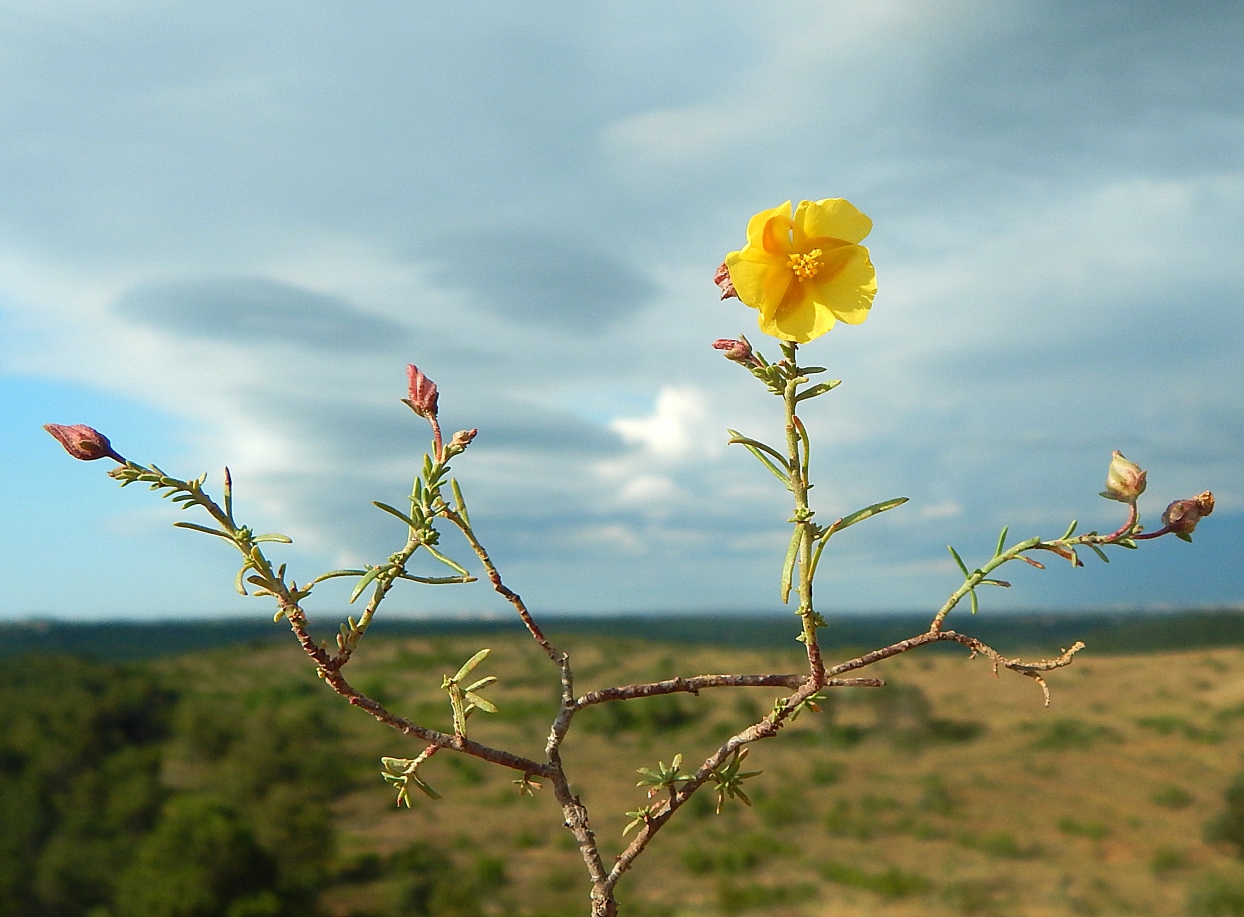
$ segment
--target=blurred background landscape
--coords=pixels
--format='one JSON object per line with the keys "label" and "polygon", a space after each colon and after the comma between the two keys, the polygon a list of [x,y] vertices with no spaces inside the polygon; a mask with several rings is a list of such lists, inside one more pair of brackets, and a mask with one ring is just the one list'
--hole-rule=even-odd
{"label": "blurred background landscape", "polygon": [[[820,714],[802,716],[776,740],[754,745],[747,766],[764,772],[748,784],[754,805],[727,804],[719,816],[707,790],[659,836],[623,891],[625,913],[677,917],[724,915],[1235,915],[1244,906],[1244,615],[1209,612],[1190,616],[1070,616],[958,621],[1008,654],[1052,655],[1076,633],[1090,644],[1072,667],[1053,674],[1054,705],[1043,709],[1039,687],[952,647],[927,648],[874,667],[888,687],[832,691]],[[521,797],[508,772],[444,753],[420,771],[444,799],[414,795],[412,809],[395,808],[395,792],[380,779],[380,755],[412,756],[420,750],[328,691],[282,626],[229,622],[131,625],[20,624],[0,627],[0,913],[17,917],[158,917],[322,914],[334,917],[579,917],[588,892],[579,855],[548,791]],[[353,681],[402,715],[447,729],[450,709],[439,681],[483,645],[494,649],[481,672],[501,677],[490,693],[501,713],[472,719],[472,736],[536,756],[557,704],[557,682],[546,658],[519,628],[495,623],[378,625],[354,663]],[[746,720],[762,716],[780,693],[771,689],[730,689],[595,707],[580,714],[564,752],[577,791],[584,793],[607,854],[621,849],[627,812],[646,802],[634,770],[680,754],[695,762]],[[553,620],[547,630],[575,659],[579,691],[670,676],[723,671],[797,671],[801,661],[792,618]],[[919,619],[876,619],[828,630],[831,660],[923,630]]]}

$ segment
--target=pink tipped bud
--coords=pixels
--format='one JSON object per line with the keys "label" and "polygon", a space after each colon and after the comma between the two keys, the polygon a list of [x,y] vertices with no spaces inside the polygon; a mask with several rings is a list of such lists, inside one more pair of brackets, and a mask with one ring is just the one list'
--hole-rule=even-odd
{"label": "pink tipped bud", "polygon": [[1138,498],[1145,490],[1147,473],[1116,450],[1109,467],[1106,483],[1106,490],[1101,493],[1103,497],[1128,504],[1134,504]]}
{"label": "pink tipped bud", "polygon": [[734,286],[730,276],[727,265],[724,261],[719,267],[716,272],[713,279],[715,284],[722,290],[721,300],[732,298],[738,298],[738,294]]}
{"label": "pink tipped bud", "polygon": [[1194,531],[1199,521],[1212,513],[1215,503],[1212,493],[1207,491],[1194,498],[1173,501],[1163,513],[1162,520],[1166,528],[1177,535],[1186,538]]}
{"label": "pink tipped bud", "polygon": [[64,448],[73,458],[85,461],[91,461],[107,457],[122,463],[126,461],[113,450],[107,437],[89,426],[81,424],[71,425],[45,424],[44,429],[61,443]]}
{"label": "pink tipped bud", "polygon": [[478,434],[477,428],[465,431],[460,431],[456,432],[444,450],[443,460],[447,460],[463,452],[468,447]]}
{"label": "pink tipped bud", "polygon": [[431,420],[437,416],[437,410],[438,392],[435,384],[421,371],[414,364],[408,364],[407,369],[409,384],[408,398],[402,400],[421,417]]}
{"label": "pink tipped bud", "polygon": [[713,348],[723,351],[723,355],[729,360],[747,365],[751,365],[757,362],[750,346],[746,340],[720,339],[711,344]]}

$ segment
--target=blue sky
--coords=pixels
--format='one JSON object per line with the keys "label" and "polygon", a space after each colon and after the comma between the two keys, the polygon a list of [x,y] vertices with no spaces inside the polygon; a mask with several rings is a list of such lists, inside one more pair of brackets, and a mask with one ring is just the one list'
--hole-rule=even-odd
{"label": "blue sky", "polygon": [[[1156,607],[1244,604],[1244,369],[1244,70],[1238,66],[1244,7],[1235,3],[996,2],[570,3],[298,3],[0,2],[0,411],[0,538],[6,557],[0,619],[260,614],[260,602],[232,595],[233,558],[222,543],[174,528],[171,506],[64,456],[39,425],[86,422],[106,432],[123,454],[185,476],[232,467],[241,518],[296,539],[280,556],[300,581],[331,567],[383,559],[403,542],[401,527],[369,504],[402,501],[427,432],[403,405],[405,363],[416,362],[439,384],[444,425],[481,431],[456,467],[478,528],[511,583],[538,611],[774,610],[788,509],[776,484],[723,430],[778,438],[776,403],[708,344],[744,332],[766,351],[748,308],[718,301],[710,278],[725,252],[741,245],[748,216],[788,199],[846,197],[871,216],[880,291],[867,324],[836,329],[805,351],[845,382],[805,415],[816,439],[814,506],[828,518],[894,495],[912,502],[836,538],[817,587],[824,612],[936,608],[958,582],[946,543],[980,563],[1005,524],[1016,537],[1116,526],[1119,507],[1097,497],[1113,448],[1149,469],[1148,520],[1173,499],[1213,489],[1219,506],[1189,546],[1166,538],[1104,566],[1015,571],[1015,589],[990,595],[985,608]],[[400,612],[495,613],[501,608],[483,587],[410,588],[391,603]],[[345,593],[328,591],[310,610],[339,611]]]}

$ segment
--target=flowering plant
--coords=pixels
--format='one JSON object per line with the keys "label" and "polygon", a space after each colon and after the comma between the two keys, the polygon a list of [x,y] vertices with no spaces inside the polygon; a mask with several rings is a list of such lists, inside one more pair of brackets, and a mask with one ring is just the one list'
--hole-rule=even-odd
{"label": "flowering plant", "polygon": [[[204,476],[185,481],[121,456],[103,435],[84,425],[46,427],[75,459],[113,459],[109,475],[123,486],[143,482],[183,506],[205,512],[207,524],[181,520],[174,525],[226,540],[243,556],[234,587],[275,601],[274,622],[284,619],[322,680],[337,694],[423,747],[414,757],[382,757],[383,778],[396,788],[398,804],[411,805],[413,790],[432,801],[440,797],[423,770],[438,753],[469,755],[513,771],[518,792],[532,794],[549,784],[586,867],[585,889],[593,917],[615,917],[619,881],[689,799],[706,787],[716,793],[716,811],[732,801],[751,805],[745,785],[762,774],[740,769],[751,744],[774,736],[803,712],[817,713],[821,692],[832,689],[883,687],[883,680],[856,674],[874,664],[927,644],[950,641],[990,660],[995,673],[1006,669],[1036,681],[1049,704],[1047,674],[1070,664],[1084,645],[1077,642],[1052,659],[1008,658],[975,637],[946,627],[948,617],[965,598],[977,613],[980,587],[1010,587],[993,572],[1016,560],[1041,569],[1038,552],[1052,553],[1079,567],[1084,549],[1106,560],[1106,548],[1136,549],[1140,542],[1172,534],[1187,541],[1215,504],[1209,492],[1170,503],[1162,515],[1162,527],[1146,533],[1137,504],[1147,485],[1146,473],[1115,451],[1102,495],[1127,506],[1127,518],[1112,533],[1077,532],[1073,521],[1059,538],[1030,537],[1010,544],[1004,527],[992,556],[973,567],[950,547],[963,579],[921,633],[844,661],[826,662],[817,635],[826,622],[814,603],[814,578],[831,539],[845,529],[907,503],[907,497],[885,499],[825,523],[809,503],[811,438],[800,414],[839,384],[838,380],[813,381],[827,369],[801,362],[799,346],[821,336],[839,321],[857,325],[866,318],[878,287],[869,254],[860,244],[872,227],[870,219],[845,200],[830,199],[761,211],[749,221],[745,247],[727,255],[715,278],[724,299],[736,297],[759,313],[760,329],[778,339],[781,357],[771,361],[745,339],[720,339],[711,345],[758,380],[781,404],[785,438],[776,446],[731,429],[729,442],[745,447],[792,498],[791,535],[780,569],[779,594],[785,604],[795,597],[807,667],[802,672],[682,676],[576,694],[571,657],[551,643],[518,593],[509,587],[477,535],[451,462],[468,450],[478,431],[459,431],[445,443],[438,420],[438,387],[414,365],[408,366],[407,406],[431,427],[433,439],[402,508],[378,501],[376,507],[406,525],[406,543],[375,565],[328,571],[300,584],[266,556],[265,544],[291,541],[276,533],[258,535],[235,519],[231,475],[225,468],[220,503],[206,493]],[[385,598],[402,583],[440,586],[473,582],[477,577],[441,544],[442,529],[460,532],[483,575],[510,604],[551,665],[561,698],[541,757],[528,757],[472,738],[472,716],[498,712],[496,677],[475,675],[491,651],[482,648],[442,682],[449,704],[449,731],[401,717],[348,681],[345,673]],[[647,801],[630,812],[621,851],[607,859],[561,749],[578,713],[590,707],[653,696],[721,689],[783,689],[768,713],[740,726],[700,762],[684,770],[683,755],[638,768]],[[363,599],[363,610],[340,625],[334,648],[310,636],[306,606],[319,584],[335,577],[354,580],[350,604]],[[415,575],[407,567],[420,551],[446,568],[442,576]]]}

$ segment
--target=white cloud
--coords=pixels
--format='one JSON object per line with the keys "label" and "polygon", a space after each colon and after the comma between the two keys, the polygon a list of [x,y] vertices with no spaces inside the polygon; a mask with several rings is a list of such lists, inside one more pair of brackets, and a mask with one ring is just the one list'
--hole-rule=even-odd
{"label": "white cloud", "polygon": [[703,434],[707,411],[706,398],[699,389],[689,386],[663,386],[657,398],[654,413],[648,417],[628,418],[615,418],[608,425],[628,443],[639,446],[656,458],[676,462],[706,451],[708,446]]}

